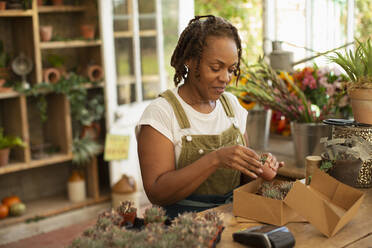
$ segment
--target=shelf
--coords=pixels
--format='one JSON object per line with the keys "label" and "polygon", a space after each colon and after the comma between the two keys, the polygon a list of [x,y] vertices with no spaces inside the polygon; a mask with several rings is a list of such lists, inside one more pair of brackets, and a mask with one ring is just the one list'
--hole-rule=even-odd
{"label": "shelf", "polygon": [[[115,31],[114,33],[114,37],[117,38],[131,38],[133,36],[133,32],[131,31]],[[139,31],[140,37],[156,37],[157,33],[157,31],[155,30],[141,30],[143,31]]]}
{"label": "shelf", "polygon": [[20,96],[20,94],[19,93],[14,91],[9,91],[11,92],[0,92],[0,99],[4,99],[9,98]]}
{"label": "shelf", "polygon": [[41,42],[40,44],[40,48],[43,49],[56,49],[71,48],[86,47],[95,46],[99,46],[102,44],[101,40],[93,40],[89,41],[85,40],[73,40],[71,41],[59,41],[45,42]]}
{"label": "shelf", "polygon": [[32,160],[31,163],[11,163],[7,165],[3,166],[0,167],[0,175],[23,170],[39,167],[62,162],[68,161],[72,159],[72,155],[62,154],[56,154],[58,155],[53,155],[44,159],[36,160]]}
{"label": "shelf", "polygon": [[41,13],[48,13],[65,12],[83,12],[87,9],[86,8],[85,6],[71,6],[66,5],[62,6],[39,6],[38,8],[38,12]]}
{"label": "shelf", "polygon": [[0,17],[31,17],[33,14],[33,10],[4,10],[0,11]]}
{"label": "shelf", "polygon": [[108,193],[99,197],[98,199],[88,198],[85,201],[77,203],[73,203],[68,200],[66,196],[58,196],[48,197],[33,201],[27,202],[25,203],[27,208],[26,212],[24,215],[17,217],[8,217],[0,221],[0,229],[5,227],[30,220],[39,218],[43,218],[55,215],[72,210],[80,208],[98,203],[109,201],[110,197]]}

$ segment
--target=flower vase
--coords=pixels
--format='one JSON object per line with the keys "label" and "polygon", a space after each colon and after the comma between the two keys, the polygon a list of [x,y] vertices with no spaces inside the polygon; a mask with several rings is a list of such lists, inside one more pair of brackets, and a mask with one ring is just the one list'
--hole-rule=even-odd
{"label": "flower vase", "polygon": [[270,130],[270,126],[272,111],[270,110],[249,110],[247,118],[247,126],[246,128],[248,136],[249,145],[252,149],[264,151],[267,149],[269,137]]}
{"label": "flower vase", "polygon": [[305,169],[305,157],[309,155],[321,155],[324,151],[323,143],[322,145],[319,140],[323,137],[331,137],[331,127],[322,123],[305,123],[291,122],[291,130],[294,147],[294,151],[296,163],[296,167],[303,168]]}

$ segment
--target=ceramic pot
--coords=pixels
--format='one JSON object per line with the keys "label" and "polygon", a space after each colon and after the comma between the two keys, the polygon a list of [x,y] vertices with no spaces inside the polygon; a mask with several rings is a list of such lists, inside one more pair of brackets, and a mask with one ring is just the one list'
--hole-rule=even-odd
{"label": "ceramic pot", "polygon": [[10,148],[3,148],[5,149],[1,149],[0,152],[0,166],[3,166],[8,164],[9,160],[9,158]]}
{"label": "ceramic pot", "polygon": [[46,42],[51,40],[52,38],[53,31],[53,27],[51,26],[40,26],[40,35],[41,41],[42,41]]}
{"label": "ceramic pot", "polygon": [[73,171],[68,181],[67,185],[68,197],[71,202],[81,202],[85,200],[86,198],[86,194],[85,181],[80,175],[77,171]]}
{"label": "ceramic pot", "polygon": [[86,74],[90,81],[93,82],[97,82],[103,79],[104,74],[101,66],[97,65],[91,65],[87,66]]}
{"label": "ceramic pot", "polygon": [[61,74],[59,70],[55,68],[47,68],[43,70],[43,78],[44,82],[49,83],[56,83],[60,80],[61,76]]}
{"label": "ceramic pot", "polygon": [[354,119],[358,122],[370,124],[372,124],[372,89],[354,89],[349,92],[349,96],[351,100],[352,109],[354,117]]}
{"label": "ceramic pot", "polygon": [[93,25],[85,24],[80,26],[81,34],[82,35],[84,39],[94,39],[95,35],[95,26]]}
{"label": "ceramic pot", "polygon": [[81,133],[81,138],[83,138],[89,135],[93,140],[97,140],[98,139],[100,135],[101,127],[99,123],[95,122],[94,122],[90,124],[92,125],[87,126],[83,126],[82,135]]}
{"label": "ceramic pot", "polygon": [[5,10],[6,8],[6,1],[0,1],[0,10]]}
{"label": "ceramic pot", "polygon": [[12,88],[5,87],[3,86],[6,82],[6,80],[4,79],[0,79],[0,93],[2,93],[11,92],[12,90]]}

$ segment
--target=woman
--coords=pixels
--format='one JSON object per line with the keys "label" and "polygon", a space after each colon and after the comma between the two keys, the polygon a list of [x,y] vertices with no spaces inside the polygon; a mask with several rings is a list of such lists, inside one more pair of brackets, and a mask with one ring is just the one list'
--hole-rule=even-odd
{"label": "woman", "polygon": [[[236,97],[229,93],[223,92],[234,75],[239,77],[240,72],[241,42],[236,28],[228,22],[222,18],[213,16],[198,16],[191,20],[181,35],[171,59],[171,64],[175,69],[174,81],[177,88],[162,93],[160,97],[153,101],[144,112],[137,127],[138,152],[144,188],[150,201],[165,208],[169,217],[174,217],[178,214],[187,211],[200,211],[223,204],[231,200],[232,190],[240,185],[241,173],[252,178],[257,178],[262,172],[260,158],[256,152],[246,146],[248,142],[245,130],[246,125],[247,111],[240,106]],[[277,162],[276,158],[269,154],[268,161],[275,169],[282,165]]]}

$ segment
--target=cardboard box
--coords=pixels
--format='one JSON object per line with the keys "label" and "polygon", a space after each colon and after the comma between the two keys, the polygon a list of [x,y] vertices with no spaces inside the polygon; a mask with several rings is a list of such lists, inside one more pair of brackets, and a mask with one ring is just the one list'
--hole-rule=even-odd
{"label": "cardboard box", "polygon": [[364,198],[364,193],[354,188],[340,182],[327,174],[316,168],[313,175],[309,187],[298,181],[297,181],[284,200],[284,202],[307,220],[321,232],[328,237],[333,236],[355,216]]}
{"label": "cardboard box", "polygon": [[233,211],[234,215],[241,217],[255,220],[261,222],[280,226],[284,225],[289,222],[306,222],[306,220],[298,215],[297,213],[284,203],[284,201],[264,197],[256,194],[256,193],[260,186],[264,181],[261,177],[253,181],[234,190]]}

